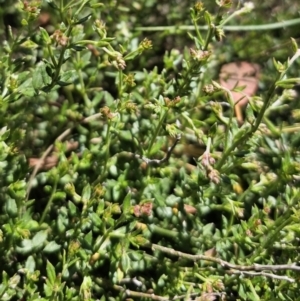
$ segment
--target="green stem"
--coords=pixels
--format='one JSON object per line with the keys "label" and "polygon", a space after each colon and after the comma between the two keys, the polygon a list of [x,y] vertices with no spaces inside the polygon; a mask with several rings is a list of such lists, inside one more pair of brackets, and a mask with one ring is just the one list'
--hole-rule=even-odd
{"label": "green stem", "polygon": [[[87,95],[85,85],[82,74],[81,70],[83,69],[79,68],[76,68],[77,70],[78,75],[80,84],[80,92],[84,100],[85,106],[90,109],[91,107],[91,102]],[[78,53],[77,56],[78,61],[80,61],[80,53]]]}
{"label": "green stem", "polygon": [[[257,25],[241,25],[223,26],[219,26],[225,31],[257,31],[274,30],[287,27],[294,26],[300,24],[300,18],[290,20],[273,23]],[[195,28],[194,26],[182,25],[184,26],[159,26],[141,27],[137,27],[136,30],[139,31],[166,31],[175,32],[175,30],[191,31],[196,29]],[[198,26],[196,27],[200,30],[209,30],[209,28],[206,24],[206,26]]]}
{"label": "green stem", "polygon": [[151,150],[156,139],[159,134],[163,123],[166,118],[167,114],[169,110],[167,109],[163,114],[156,128],[149,145],[147,153],[147,158],[150,155],[151,151]]}
{"label": "green stem", "polygon": [[216,166],[216,169],[220,170],[223,165],[234,149],[249,139],[257,130],[259,126],[262,121],[265,114],[272,100],[275,93],[277,81],[278,83],[286,74],[288,70],[295,61],[300,55],[300,50],[298,49],[292,58],[288,61],[288,65],[286,69],[282,72],[277,75],[277,77],[271,86],[267,94],[263,105],[254,124],[246,134],[242,137],[234,142],[233,143],[228,149],[226,149],[222,157]]}
{"label": "green stem", "polygon": [[266,97],[266,99],[262,108],[260,111],[255,123],[246,134],[239,139],[233,142],[231,146],[226,149],[222,157],[218,162],[216,166],[217,171],[218,170],[222,169],[221,168],[224,164],[226,160],[235,149],[237,147],[246,141],[251,137],[253,133],[255,133],[258,128],[269,105],[275,92],[276,85],[275,87],[275,85],[277,81],[282,77],[279,75],[270,88]]}
{"label": "green stem", "polygon": [[123,85],[122,87],[123,81],[123,72],[120,70],[118,73],[118,90],[119,98],[121,99],[123,92]]}
{"label": "green stem", "polygon": [[106,135],[104,144],[106,149],[105,150],[105,159],[104,168],[102,173],[102,177],[104,177],[107,169],[107,165],[109,157],[109,150],[111,138],[111,130],[110,132],[111,126],[111,121],[108,121],[108,125]]}
{"label": "green stem", "polygon": [[60,15],[60,19],[63,20],[64,10],[64,0],[60,0],[59,11]]}
{"label": "green stem", "polygon": [[50,44],[48,44],[47,47],[52,63],[55,68],[57,68],[57,64],[54,54],[52,50],[52,48]]}
{"label": "green stem", "polygon": [[215,29],[210,26],[208,30],[208,31],[205,43],[203,50],[206,51],[208,48],[210,42],[211,42]]}
{"label": "green stem", "polygon": [[[99,250],[101,246],[110,235],[113,231],[115,229],[126,219],[124,215],[123,215],[116,221],[115,225],[111,226],[103,235],[101,238],[99,243],[96,243],[98,244],[94,246],[94,250]],[[116,235],[113,236],[116,237]],[[120,239],[120,236],[119,237]]]}
{"label": "green stem", "polygon": [[168,237],[176,239],[179,235],[180,234],[176,231],[169,230],[155,225],[153,224],[152,224],[148,226],[150,231],[150,232],[158,234],[164,237]]}
{"label": "green stem", "polygon": [[272,242],[275,241],[276,238],[279,232],[286,226],[291,223],[293,219],[292,219],[291,215],[293,211],[289,210],[286,213],[276,220],[272,227],[275,230],[270,229],[266,232],[270,233],[261,243],[254,253],[251,257],[251,262],[261,253],[265,252],[264,251],[272,246]]}
{"label": "green stem", "polygon": [[250,290],[252,294],[251,300],[255,301],[259,301],[261,300],[259,296],[257,294],[255,288],[254,288],[252,283],[250,279],[246,279],[245,281]]}
{"label": "green stem", "polygon": [[[49,88],[50,91],[56,84],[60,74],[61,68],[63,64],[65,51],[67,50],[67,47],[63,47],[61,51],[59,59],[57,64],[56,67],[55,73]],[[65,33],[66,37],[69,37],[70,35],[72,30],[72,26],[69,25]]]}
{"label": "green stem", "polygon": [[234,12],[226,18],[226,19],[222,21],[219,27],[220,27],[224,28],[222,27],[232,19],[237,16],[241,14],[241,10],[238,10]]}
{"label": "green stem", "polygon": [[46,216],[48,212],[49,211],[53,201],[55,193],[56,193],[58,181],[58,178],[56,177],[55,181],[53,186],[51,195],[45,208],[40,219],[39,224],[42,224],[45,219]]}
{"label": "green stem", "polygon": [[193,19],[192,21],[194,25],[194,28],[193,28],[196,32],[196,34],[201,45],[202,47],[204,44],[204,42],[201,34],[199,30],[199,28],[197,24],[196,20]]}

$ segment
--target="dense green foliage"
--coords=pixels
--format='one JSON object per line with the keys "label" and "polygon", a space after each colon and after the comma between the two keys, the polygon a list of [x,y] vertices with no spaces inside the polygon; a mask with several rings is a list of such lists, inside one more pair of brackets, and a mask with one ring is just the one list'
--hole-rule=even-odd
{"label": "dense green foliage", "polygon": [[[287,1],[285,9],[272,0],[265,4],[221,0],[192,3],[190,8],[185,1],[129,1],[63,0],[29,1],[1,1],[0,93],[0,300],[89,300],[116,301],[125,299],[165,300],[300,300],[299,287],[300,190],[299,113],[299,55],[295,28],[290,20],[300,8],[294,1]],[[261,67],[259,88],[255,97],[249,97],[242,124],[235,116],[235,103],[231,91],[217,82],[221,64],[242,60],[259,63]],[[266,12],[275,26],[275,30],[264,27]],[[281,20],[286,20],[286,30],[282,28]],[[235,30],[227,25],[235,25],[241,30]],[[251,30],[250,25],[259,25]]]}

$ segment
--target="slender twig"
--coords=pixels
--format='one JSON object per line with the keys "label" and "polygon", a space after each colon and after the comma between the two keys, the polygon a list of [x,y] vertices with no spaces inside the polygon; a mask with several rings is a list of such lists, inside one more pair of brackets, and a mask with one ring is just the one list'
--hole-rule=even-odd
{"label": "slender twig", "polygon": [[42,156],[36,165],[29,179],[26,194],[26,200],[28,200],[30,192],[32,188],[32,184],[35,177],[42,166],[46,158],[50,153],[53,149],[56,142],[60,142],[61,141],[67,136],[71,133],[71,128],[70,128],[66,130],[60,135],[56,138],[54,143],[49,146],[43,154]]}
{"label": "slender twig", "polygon": [[[187,295],[188,294],[177,296],[175,296],[171,299],[169,300],[177,300],[181,299],[192,300],[192,298],[200,295],[201,296],[200,301],[202,297],[204,301],[205,300],[213,300],[208,297],[222,297],[226,296],[226,293],[221,292],[221,293],[216,292],[208,293],[203,292],[201,293],[191,293]],[[188,295],[188,297],[190,298],[186,299]],[[222,298],[221,300],[223,300]],[[206,298],[207,296],[207,299]]]}
{"label": "slender twig", "polygon": [[177,296],[172,297],[172,298],[160,296],[153,293],[146,293],[134,291],[127,289],[126,289],[121,286],[117,285],[113,285],[113,289],[120,291],[125,293],[126,297],[131,297],[146,298],[154,300],[163,301],[170,301],[184,299],[188,297],[189,297],[188,301],[189,299],[201,295],[201,297],[220,297],[225,296],[225,293],[194,293]]}
{"label": "slender twig", "polygon": [[45,207],[39,222],[39,224],[42,224],[43,223],[46,216],[49,211],[50,208],[53,202],[55,194],[57,189],[58,179],[56,178],[53,186],[51,195],[47,203],[46,207]]}
{"label": "slender twig", "polygon": [[[43,165],[48,155],[50,154],[54,147],[56,142],[59,142],[65,139],[71,132],[73,128],[69,128],[66,130],[55,139],[54,143],[49,146],[45,151],[41,157],[37,162],[33,171],[29,178],[28,185],[26,193],[26,200],[28,200],[30,192],[32,188],[32,183],[37,174]],[[103,116],[100,112],[95,114],[87,117],[82,120],[82,123],[87,123],[96,119]]]}
{"label": "slender twig", "polygon": [[282,280],[290,282],[295,282],[295,279],[291,278],[287,276],[282,276],[274,274],[268,273],[261,271],[261,272],[243,271],[231,270],[227,272],[230,274],[237,274],[243,276],[241,275],[256,276],[264,276],[270,278],[272,278],[278,280]]}
{"label": "slender twig", "polygon": [[[291,26],[294,26],[300,24],[300,18],[290,20],[273,23],[257,25],[239,25],[219,26],[225,31],[255,31],[274,30]],[[134,28],[138,31],[144,31],[142,32],[151,31],[174,31],[179,30],[190,31],[195,30],[195,27],[191,25],[192,26],[181,25],[183,26],[158,26],[140,27]],[[200,30],[209,30],[209,28],[206,24],[205,26],[198,26],[199,31]]]}
{"label": "slender twig", "polygon": [[272,271],[287,270],[300,271],[300,266],[297,266],[296,263],[289,264],[275,265],[262,265],[258,264],[248,265],[239,265],[230,263],[219,258],[203,255],[194,255],[178,251],[171,248],[165,247],[155,244],[149,244],[145,246],[147,246],[154,250],[158,250],[164,253],[171,255],[188,259],[195,261],[201,261],[203,260],[213,262],[218,264],[225,268],[229,268],[234,270],[243,271],[263,271],[267,270]]}
{"label": "slender twig", "polygon": [[148,156],[151,152],[151,150],[156,138],[157,138],[161,129],[162,125],[164,121],[167,116],[168,110],[166,110],[166,111],[162,113],[162,115],[154,132],[152,136],[152,138],[149,144],[147,154]]}
{"label": "slender twig", "polygon": [[169,160],[172,153],[174,149],[180,140],[181,139],[181,135],[177,135],[175,140],[172,146],[168,148],[167,152],[163,158],[161,159],[150,159],[144,156],[137,154],[136,154],[129,152],[122,152],[117,155],[120,156],[129,156],[130,158],[134,158],[139,159],[143,161],[148,165],[157,166],[161,165],[165,163]]}
{"label": "slender twig", "polygon": [[143,156],[141,156],[137,154],[134,156],[137,158],[139,158],[146,162],[149,165],[153,165],[158,166],[168,161],[173,151],[177,144],[180,140],[181,139],[181,135],[177,135],[175,141],[171,147],[169,147],[167,152],[164,158],[160,159],[149,159]]}

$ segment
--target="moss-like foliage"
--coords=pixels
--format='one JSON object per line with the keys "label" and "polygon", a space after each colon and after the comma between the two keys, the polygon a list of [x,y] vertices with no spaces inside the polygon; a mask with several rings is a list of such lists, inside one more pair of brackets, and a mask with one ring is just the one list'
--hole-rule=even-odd
{"label": "moss-like foliage", "polygon": [[[103,1],[90,0],[0,1],[0,188],[0,300],[86,301],[154,300],[299,300],[299,198],[300,164],[299,141],[299,55],[295,25],[300,23],[294,14],[300,7],[294,0],[281,6],[276,2],[207,1],[188,4],[183,1]],[[237,79],[233,94],[226,84],[227,76],[233,81],[239,66],[260,66],[259,76],[249,74]],[[219,82],[219,72],[225,63],[235,67],[233,75],[227,70]],[[254,95],[247,94],[247,78],[255,80]],[[243,107],[235,95],[243,95]]]}

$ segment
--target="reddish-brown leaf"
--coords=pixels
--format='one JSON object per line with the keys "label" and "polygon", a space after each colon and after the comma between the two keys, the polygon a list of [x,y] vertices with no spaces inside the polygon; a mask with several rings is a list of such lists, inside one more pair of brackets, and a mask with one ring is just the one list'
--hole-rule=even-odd
{"label": "reddish-brown leaf", "polygon": [[232,91],[236,87],[246,87],[240,92],[232,92],[232,96],[235,103],[235,110],[238,121],[241,123],[243,122],[242,109],[248,102],[249,97],[253,96],[256,92],[258,88],[259,77],[259,73],[260,69],[259,65],[243,61],[241,62],[234,62],[223,65],[220,72],[219,79],[222,86]]}

